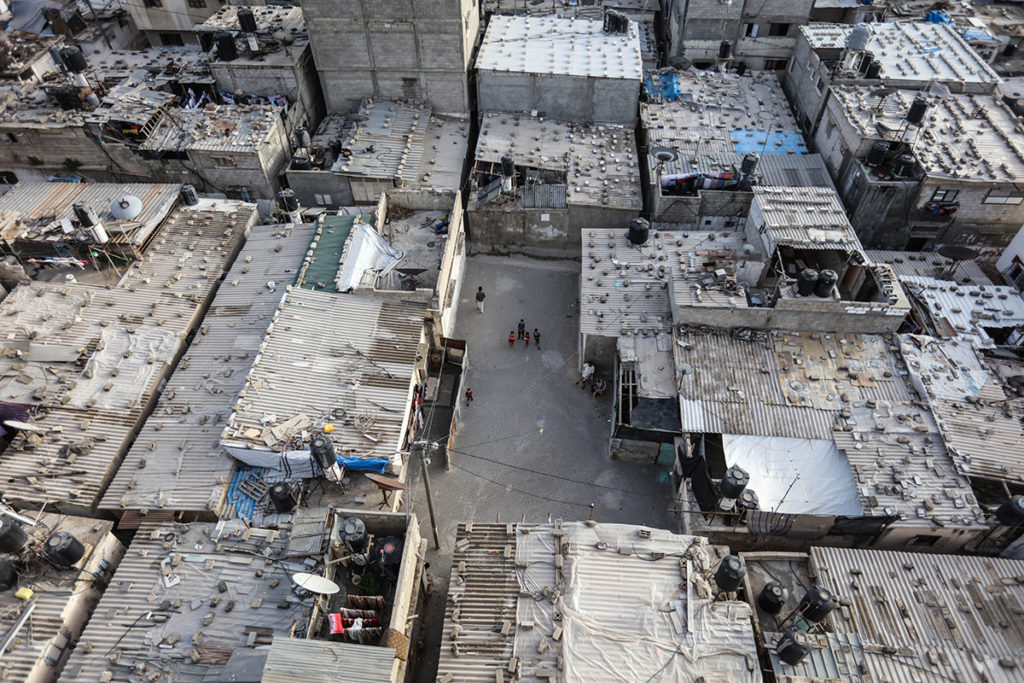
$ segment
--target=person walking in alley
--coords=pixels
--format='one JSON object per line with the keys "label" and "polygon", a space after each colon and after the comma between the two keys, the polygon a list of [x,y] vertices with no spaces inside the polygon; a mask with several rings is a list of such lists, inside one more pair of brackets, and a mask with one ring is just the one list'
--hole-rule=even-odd
{"label": "person walking in alley", "polygon": [[576,382],[578,386],[585,390],[587,383],[594,374],[595,370],[595,366],[589,362],[585,362],[582,367],[580,379]]}
{"label": "person walking in alley", "polygon": [[523,335],[524,342],[524,348],[528,348],[530,344],[530,333],[526,330]]}
{"label": "person walking in alley", "polygon": [[477,307],[480,313],[484,313],[484,300],[486,295],[483,290],[482,286],[480,286],[477,291],[475,297]]}
{"label": "person walking in alley", "polygon": [[523,338],[525,330],[525,323],[524,319],[520,319],[517,328],[518,334],[518,338],[521,339]]}
{"label": "person walking in alley", "polygon": [[510,331],[508,338],[508,341],[510,348],[514,347],[516,340],[516,335],[514,331]]}
{"label": "person walking in alley", "polygon": [[468,388],[465,393],[465,396],[467,405],[473,401],[473,392],[471,388]]}
{"label": "person walking in alley", "polygon": [[539,350],[540,340],[540,335],[539,331],[536,327],[533,334],[533,336],[536,346]]}

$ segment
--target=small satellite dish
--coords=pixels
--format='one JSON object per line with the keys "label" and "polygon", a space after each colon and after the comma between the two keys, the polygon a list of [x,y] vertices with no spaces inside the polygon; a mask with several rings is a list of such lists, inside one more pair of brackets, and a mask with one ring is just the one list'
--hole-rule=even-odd
{"label": "small satellite dish", "polygon": [[883,88],[872,89],[869,93],[870,96],[884,99],[886,97],[897,92],[896,88],[883,87]]}
{"label": "small satellite dish", "polygon": [[675,150],[664,146],[656,146],[652,148],[651,153],[657,160],[663,163],[671,162],[678,159],[678,155]]}
{"label": "small satellite dish", "polygon": [[336,594],[340,591],[340,587],[335,583],[325,577],[308,573],[301,572],[293,574],[292,578],[294,583],[303,588],[315,594],[330,595]]}
{"label": "small satellite dish", "polygon": [[124,221],[133,220],[139,216],[143,208],[141,200],[137,197],[126,194],[114,201],[110,210],[113,217],[117,220]]}
{"label": "small satellite dish", "polygon": [[939,248],[938,253],[947,258],[958,262],[975,260],[979,254],[976,250],[962,245],[946,245]]}

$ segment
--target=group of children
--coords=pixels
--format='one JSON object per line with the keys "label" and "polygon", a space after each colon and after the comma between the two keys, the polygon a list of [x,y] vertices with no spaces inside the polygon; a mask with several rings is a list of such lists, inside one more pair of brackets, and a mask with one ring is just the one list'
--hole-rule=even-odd
{"label": "group of children", "polygon": [[[526,328],[525,320],[521,318],[518,323],[516,331],[509,331],[508,341],[510,348],[514,347],[517,340],[522,340],[524,343],[524,348],[529,347],[531,338],[531,334]],[[539,331],[536,327],[533,332],[533,339],[537,348],[539,348],[540,342],[540,335]]]}
{"label": "group of children", "polygon": [[592,383],[593,397],[595,398],[603,394],[607,387],[607,382],[603,379],[595,376],[595,366],[588,361],[583,364],[580,377],[577,381],[577,385],[585,390],[588,383]]}

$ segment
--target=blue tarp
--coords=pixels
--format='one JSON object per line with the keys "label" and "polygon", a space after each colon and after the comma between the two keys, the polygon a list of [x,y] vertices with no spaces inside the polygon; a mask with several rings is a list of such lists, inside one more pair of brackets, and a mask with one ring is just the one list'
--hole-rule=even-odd
{"label": "blue tarp", "polygon": [[759,131],[738,129],[732,131],[731,138],[735,152],[739,154],[755,153],[760,154],[803,154],[807,153],[807,147],[801,134],[796,132]]}
{"label": "blue tarp", "polygon": [[351,457],[337,456],[337,462],[348,470],[355,471],[374,472],[380,474],[384,473],[389,463],[389,460],[380,458],[355,458]]}
{"label": "blue tarp", "polygon": [[668,71],[661,73],[646,71],[644,77],[644,91],[647,98],[652,101],[658,101],[673,102],[679,97],[678,81],[675,71]]}

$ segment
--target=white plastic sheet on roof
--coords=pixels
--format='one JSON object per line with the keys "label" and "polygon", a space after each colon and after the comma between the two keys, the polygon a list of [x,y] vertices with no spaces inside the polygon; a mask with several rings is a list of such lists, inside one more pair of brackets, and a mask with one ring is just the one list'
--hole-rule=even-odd
{"label": "white plastic sheet on roof", "polygon": [[863,510],[848,460],[840,454],[834,442],[830,440],[753,436],[723,435],[722,437],[726,464],[730,466],[737,465],[746,471],[750,478],[748,488],[757,493],[761,509],[791,514],[863,516]]}

